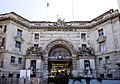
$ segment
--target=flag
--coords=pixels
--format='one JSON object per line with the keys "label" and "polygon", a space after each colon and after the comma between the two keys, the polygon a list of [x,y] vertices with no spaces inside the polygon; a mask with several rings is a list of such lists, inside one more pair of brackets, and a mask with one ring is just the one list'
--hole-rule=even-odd
{"label": "flag", "polygon": [[47,2],[47,6],[48,8],[50,4]]}

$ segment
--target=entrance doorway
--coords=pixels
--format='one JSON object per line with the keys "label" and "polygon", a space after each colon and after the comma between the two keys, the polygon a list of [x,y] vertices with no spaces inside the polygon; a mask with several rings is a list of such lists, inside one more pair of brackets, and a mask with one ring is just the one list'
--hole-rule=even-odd
{"label": "entrance doorway", "polygon": [[65,76],[65,74],[66,72],[69,76],[71,74],[72,68],[72,61],[50,61],[48,62],[49,76],[54,76],[52,77],[57,76]]}

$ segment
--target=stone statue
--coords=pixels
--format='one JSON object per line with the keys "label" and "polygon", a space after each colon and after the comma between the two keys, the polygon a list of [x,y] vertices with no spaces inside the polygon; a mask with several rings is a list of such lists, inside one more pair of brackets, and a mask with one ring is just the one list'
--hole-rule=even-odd
{"label": "stone statue", "polygon": [[40,47],[32,47],[28,48],[26,52],[27,56],[34,54],[37,56],[42,56],[43,52],[42,48]]}
{"label": "stone statue", "polygon": [[77,52],[77,56],[94,56],[94,51],[92,47],[87,47],[89,48],[85,47],[79,47]]}

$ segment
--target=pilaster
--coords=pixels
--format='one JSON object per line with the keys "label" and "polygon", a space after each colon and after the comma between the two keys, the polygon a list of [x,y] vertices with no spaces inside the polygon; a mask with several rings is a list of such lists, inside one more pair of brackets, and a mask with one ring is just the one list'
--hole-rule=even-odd
{"label": "pilaster", "polygon": [[74,55],[73,54],[72,60],[72,64],[73,68],[72,73],[74,76],[77,76],[77,71],[78,73],[77,68],[78,68],[77,65],[77,61],[78,61],[76,56]]}
{"label": "pilaster", "polygon": [[43,59],[43,76],[44,78],[48,78],[48,58],[46,54]]}

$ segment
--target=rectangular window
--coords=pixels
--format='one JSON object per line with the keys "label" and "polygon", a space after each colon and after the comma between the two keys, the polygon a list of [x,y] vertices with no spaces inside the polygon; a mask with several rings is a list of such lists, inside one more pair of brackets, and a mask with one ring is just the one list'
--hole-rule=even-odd
{"label": "rectangular window", "polygon": [[18,58],[18,64],[22,64],[22,58]]}
{"label": "rectangular window", "polygon": [[103,29],[99,29],[101,30],[98,30],[98,34],[99,36],[103,36],[104,34]]}
{"label": "rectangular window", "polygon": [[99,45],[99,51],[101,52],[105,52],[106,50],[106,46],[105,42],[100,42]]}
{"label": "rectangular window", "polygon": [[102,58],[99,58],[99,64],[102,64]]}
{"label": "rectangular window", "polygon": [[86,33],[81,33],[81,39],[86,39]]}
{"label": "rectangular window", "polygon": [[2,38],[1,48],[2,47],[6,46],[5,45],[5,38]]}
{"label": "rectangular window", "polygon": [[105,62],[106,64],[110,63],[110,59],[108,55],[106,58],[105,56]]}
{"label": "rectangular window", "polygon": [[82,48],[86,48],[88,46],[86,44],[82,44]]}
{"label": "rectangular window", "polygon": [[1,61],[0,68],[3,68],[3,61]]}
{"label": "rectangular window", "polygon": [[17,41],[16,42],[15,47],[20,49],[21,51],[21,42]]}
{"label": "rectangular window", "polygon": [[22,30],[18,29],[17,30],[17,35],[18,37],[22,37]]}
{"label": "rectangular window", "polygon": [[3,32],[6,33],[7,28],[7,24],[6,26],[5,24]]}
{"label": "rectangular window", "polygon": [[38,48],[39,46],[39,44],[34,44],[34,47]]}
{"label": "rectangular window", "polygon": [[35,33],[34,36],[35,40],[39,40],[39,33]]}
{"label": "rectangular window", "polygon": [[11,63],[15,63],[15,57],[13,56],[11,56]]}
{"label": "rectangular window", "polygon": [[0,25],[0,32],[2,32],[2,25]]}

